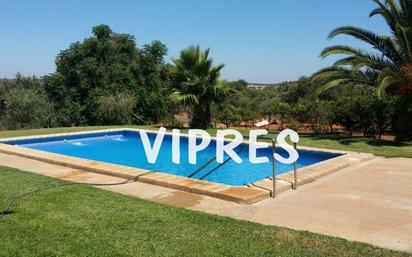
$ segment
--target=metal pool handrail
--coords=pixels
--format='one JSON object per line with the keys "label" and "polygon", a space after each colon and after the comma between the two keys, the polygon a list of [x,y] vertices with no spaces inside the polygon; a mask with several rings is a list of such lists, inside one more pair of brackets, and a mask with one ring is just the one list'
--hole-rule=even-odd
{"label": "metal pool handrail", "polygon": [[[298,177],[297,168],[298,168],[297,165],[298,167],[297,159],[294,163],[294,178],[293,189],[296,190],[297,190],[298,185],[297,184],[297,175]],[[293,144],[295,149],[297,149],[297,143],[295,143]]]}
{"label": "metal pool handrail", "polygon": [[[262,136],[257,138],[266,139],[270,139],[272,142],[272,187],[271,196],[272,198],[276,198],[276,161],[275,155],[276,147],[276,141],[274,137],[267,138]],[[216,156],[215,154],[215,156],[203,165],[190,175],[187,177],[191,178],[197,174],[208,166],[215,160]],[[294,163],[294,181],[292,185],[293,190],[297,190],[298,185],[297,184],[297,178],[298,174],[297,170],[298,166],[297,159]],[[229,158],[219,165],[200,178],[201,179],[203,179],[228,162],[228,161],[232,159],[229,155]],[[242,152],[243,150],[247,148],[247,146],[243,147],[238,153]],[[292,144],[296,150],[297,148],[297,143]]]}
{"label": "metal pool handrail", "polygon": [[[208,166],[216,159],[216,155],[208,161],[194,172],[187,177],[191,178],[202,171],[203,170]],[[203,179],[225,164],[230,160],[232,159],[229,155],[229,158],[224,161],[224,162],[220,164],[205,175],[200,178],[201,179]],[[246,145],[237,153],[239,153],[243,151],[247,148],[247,145]]]}
{"label": "metal pool handrail", "polygon": [[[201,180],[205,178],[215,171],[216,170],[225,164],[232,159],[229,155],[229,158],[227,159],[222,163],[218,165],[218,166],[214,168],[206,174],[200,178]],[[245,145],[245,147],[244,145],[242,149],[241,147],[241,150],[236,153],[240,153],[243,152],[246,148],[247,150],[247,145]]]}
{"label": "metal pool handrail", "polygon": [[276,161],[275,157],[276,143],[275,139],[273,137],[271,138],[272,142],[272,188],[271,197],[274,198],[276,197]]}
{"label": "metal pool handrail", "polygon": [[208,161],[195,171],[187,177],[190,178],[191,178],[197,174],[209,165],[216,159],[216,155]]}
{"label": "metal pool handrail", "polygon": [[[274,198],[276,197],[276,159],[274,153],[275,155],[276,147],[276,142],[274,138],[272,137],[271,136],[272,146],[272,186],[271,197]],[[297,190],[298,187],[297,182],[297,178],[298,174],[297,170],[298,166],[297,159],[294,163],[294,181],[292,185],[292,189]],[[297,143],[294,143],[293,145],[296,150],[297,148]],[[267,138],[261,137],[264,139],[269,139]]]}

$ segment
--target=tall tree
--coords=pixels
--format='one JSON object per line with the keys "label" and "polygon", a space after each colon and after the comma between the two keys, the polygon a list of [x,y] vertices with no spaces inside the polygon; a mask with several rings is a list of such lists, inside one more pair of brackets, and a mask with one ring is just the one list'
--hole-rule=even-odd
{"label": "tall tree", "polygon": [[139,85],[144,85],[137,88],[137,94],[139,95],[137,103],[138,113],[141,117],[142,120],[156,122],[167,115],[170,108],[170,102],[168,97],[170,80],[170,72],[166,66],[164,58],[166,55],[168,50],[166,46],[159,41],[154,41],[149,44],[145,44],[139,52],[140,60]]}
{"label": "tall tree", "polygon": [[55,100],[57,110],[62,123],[66,125],[82,123],[93,124],[98,123],[95,110],[97,109],[97,99],[101,96],[117,92],[122,92],[128,90],[133,90],[137,84],[136,78],[139,71],[139,57],[134,38],[132,35],[114,33],[108,25],[100,25],[92,28],[93,36],[85,39],[82,43],[78,42],[71,44],[68,49],[61,51],[56,60],[56,73],[50,76],[45,77],[46,87],[51,99]]}
{"label": "tall tree", "polygon": [[412,113],[412,0],[387,0],[384,2],[380,0],[373,0],[378,7],[370,12],[370,17],[378,15],[383,17],[391,32],[391,36],[383,35],[378,35],[371,31],[357,27],[351,26],[340,27],[334,30],[329,35],[330,40],[339,35],[347,35],[360,40],[370,45],[375,51],[368,51],[353,47],[344,45],[337,45],[329,47],[323,50],[321,54],[323,58],[334,55],[346,55],[344,57],[335,62],[333,66],[323,69],[314,74],[312,94],[318,94],[336,86],[349,85],[371,86],[376,88],[379,96],[382,97],[385,93],[400,96],[398,107],[398,118],[394,120],[395,122],[394,126],[398,139],[408,139],[412,138],[412,122],[409,120]]}
{"label": "tall tree", "polygon": [[[132,99],[136,99],[134,114],[124,120],[144,123],[160,119],[165,113],[167,95],[164,91],[165,85],[161,75],[164,64],[164,57],[167,52],[167,47],[158,41],[145,45],[140,49],[136,47],[135,39],[132,35],[116,33],[107,25],[100,25],[92,28],[93,35],[82,42],[72,43],[68,49],[61,51],[56,60],[56,73],[45,77],[45,83],[48,94],[55,103],[61,125],[88,124],[107,124],[108,119],[103,119],[96,110],[101,107],[102,99],[115,99],[120,95],[122,99],[128,99],[127,103]],[[119,120],[113,117],[112,121]],[[117,105],[117,109],[122,107]]]}
{"label": "tall tree", "polygon": [[54,120],[52,106],[42,85],[41,80],[35,77],[24,77],[18,73],[15,79],[4,79],[0,80],[0,128],[12,129],[35,128],[51,126]]}
{"label": "tall tree", "polygon": [[171,99],[176,103],[192,106],[193,108],[193,116],[191,122],[191,127],[200,128],[206,128],[211,126],[211,106],[213,102],[220,102],[233,90],[220,80],[220,72],[224,65],[222,64],[215,66],[213,64],[213,60],[209,56],[210,49],[206,49],[205,51],[201,51],[200,47],[191,46],[182,51],[179,58],[173,60],[175,67],[175,80],[172,86],[172,90]]}
{"label": "tall tree", "polygon": [[368,51],[344,45],[337,45],[328,47],[320,53],[323,58],[334,55],[346,55],[344,58],[340,59],[332,66],[321,70],[314,74],[313,80],[315,87],[315,93],[321,92],[333,87],[347,84],[368,85],[376,87],[381,96],[385,91],[395,94],[403,95],[412,92],[412,0],[386,0],[384,4],[381,0],[372,0],[377,4],[377,8],[370,13],[370,17],[377,15],[382,16],[385,20],[391,31],[392,36],[378,35],[371,31],[357,27],[351,26],[338,27],[329,34],[329,40],[339,35],[347,35],[360,40],[372,46],[375,51]]}

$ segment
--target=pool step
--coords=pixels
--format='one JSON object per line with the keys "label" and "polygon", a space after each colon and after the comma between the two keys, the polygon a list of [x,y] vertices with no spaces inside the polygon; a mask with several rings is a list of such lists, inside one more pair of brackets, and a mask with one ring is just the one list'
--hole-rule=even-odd
{"label": "pool step", "polygon": [[[264,180],[263,180],[247,185],[251,188],[253,188],[266,191],[270,193],[272,191],[273,187],[273,182],[271,178],[269,178]],[[276,184],[276,192],[279,193],[283,192],[292,188],[292,183],[285,181],[277,179]]]}
{"label": "pool step", "polygon": [[[314,181],[319,178],[342,169],[355,165],[371,159],[375,156],[373,154],[365,153],[350,152],[334,159],[327,160],[313,165],[298,169],[297,182],[298,186],[306,184]],[[278,194],[293,188],[294,179],[294,175],[292,171],[277,176],[276,188],[276,193]],[[249,187],[257,189],[268,192],[271,192],[273,188],[272,178],[267,178],[267,179],[250,184]]]}

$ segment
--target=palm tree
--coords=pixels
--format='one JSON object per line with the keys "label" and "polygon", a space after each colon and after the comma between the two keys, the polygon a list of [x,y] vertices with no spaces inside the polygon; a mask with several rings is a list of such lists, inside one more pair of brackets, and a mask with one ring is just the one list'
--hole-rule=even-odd
{"label": "palm tree", "polygon": [[340,27],[332,31],[329,35],[329,40],[339,35],[348,35],[371,45],[374,51],[368,51],[344,45],[337,45],[329,47],[323,50],[321,54],[323,58],[334,55],[345,55],[345,57],[335,62],[333,66],[323,69],[315,73],[312,81],[314,86],[312,93],[317,94],[321,93],[333,87],[348,84],[366,86],[373,86],[377,88],[378,95],[382,96],[385,92],[402,96],[412,92],[412,0],[387,0],[383,2],[380,0],[372,0],[377,4],[377,8],[370,13],[370,17],[377,15],[382,16],[391,30],[391,36],[379,35],[367,30],[357,27],[350,26]]}
{"label": "palm tree", "polygon": [[231,89],[222,82],[220,78],[220,72],[224,65],[213,66],[213,60],[209,56],[210,49],[206,49],[205,51],[201,51],[200,47],[191,46],[181,51],[179,59],[174,59],[176,82],[172,86],[172,93],[170,96],[173,102],[193,107],[193,115],[190,126],[196,128],[208,128],[211,123],[211,104],[214,102],[220,102],[227,96]]}

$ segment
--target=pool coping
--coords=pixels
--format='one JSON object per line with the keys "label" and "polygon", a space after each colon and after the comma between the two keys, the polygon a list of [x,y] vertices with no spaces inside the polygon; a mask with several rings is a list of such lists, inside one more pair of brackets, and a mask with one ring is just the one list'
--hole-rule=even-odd
{"label": "pool coping", "polygon": [[[110,129],[76,132],[5,138],[0,139],[0,152],[72,168],[118,177],[189,192],[218,198],[244,204],[252,204],[269,197],[273,182],[271,177],[256,182],[246,186],[233,186],[179,176],[158,171],[135,168],[131,167],[64,155],[13,145],[1,143],[7,141],[38,139],[56,137],[108,133],[127,131],[136,132],[143,130],[149,133],[157,133],[153,130],[126,128],[116,128]],[[373,158],[372,154],[308,147],[299,147],[299,149],[313,151],[333,153],[338,153],[343,155],[337,157],[298,169],[298,177],[297,181],[298,185],[306,184],[326,175],[344,168]],[[293,188],[293,170],[276,176],[276,180],[277,194]],[[187,133],[180,136],[188,137]],[[243,143],[248,143],[247,139]],[[169,131],[165,134],[171,134]]]}

